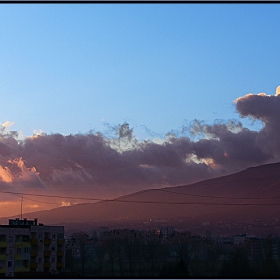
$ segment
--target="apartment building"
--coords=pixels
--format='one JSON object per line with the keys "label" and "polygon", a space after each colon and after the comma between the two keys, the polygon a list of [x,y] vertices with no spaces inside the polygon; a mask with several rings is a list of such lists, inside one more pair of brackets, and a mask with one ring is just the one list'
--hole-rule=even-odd
{"label": "apartment building", "polygon": [[18,219],[10,219],[8,225],[0,225],[0,276],[14,276],[18,273],[38,272],[57,273],[62,272],[65,266],[65,260],[64,247],[65,243],[64,238],[64,226],[51,226],[40,224],[42,223],[37,224],[37,220]]}
{"label": "apartment building", "polygon": [[263,249],[262,251],[264,241],[265,240],[257,237],[247,237],[246,240],[246,245],[248,249],[248,257],[250,260],[254,260],[261,259],[263,254],[262,253]]}

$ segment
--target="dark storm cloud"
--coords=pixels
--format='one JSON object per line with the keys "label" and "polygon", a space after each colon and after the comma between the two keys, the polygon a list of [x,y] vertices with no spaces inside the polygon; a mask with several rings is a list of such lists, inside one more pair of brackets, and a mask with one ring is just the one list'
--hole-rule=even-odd
{"label": "dark storm cloud", "polygon": [[[208,158],[212,158],[216,164],[220,165],[227,169],[231,168],[231,171],[235,171],[241,167],[246,167],[251,164],[260,164],[269,159],[269,156],[265,154],[257,144],[258,132],[248,130],[247,128],[243,128],[241,124],[239,123],[234,127],[232,123],[228,125],[223,124],[221,125],[212,125],[214,126],[205,125],[202,127],[204,135],[208,137],[207,139],[202,139],[193,143],[193,149],[194,153],[199,159]],[[234,128],[239,131],[236,132],[231,130]]]}
{"label": "dark storm cloud", "polygon": [[0,132],[0,186],[4,187],[23,188],[38,187],[52,190],[58,188],[79,190],[81,188],[87,188],[99,190],[132,190],[145,189],[186,184],[205,179],[235,172],[248,167],[278,160],[280,155],[280,134],[278,126],[280,119],[280,96],[269,96],[265,94],[258,95],[248,95],[239,98],[235,101],[237,110],[242,117],[249,117],[261,120],[264,126],[259,132],[248,130],[239,122],[220,123],[212,125],[208,125],[196,120],[189,129],[189,133],[194,136],[196,140],[191,140],[188,136],[180,137],[170,134],[159,141],[138,141],[133,134],[133,130],[127,122],[115,128],[115,137],[107,137],[100,133],[79,134],[75,135],[47,134],[38,135],[19,141],[16,133],[7,131],[8,122]]}

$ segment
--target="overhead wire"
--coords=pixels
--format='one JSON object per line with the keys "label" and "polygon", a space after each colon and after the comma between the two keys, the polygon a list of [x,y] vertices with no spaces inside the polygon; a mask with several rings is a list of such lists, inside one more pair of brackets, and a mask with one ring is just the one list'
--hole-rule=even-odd
{"label": "overhead wire", "polygon": [[[46,197],[59,198],[70,198],[78,200],[82,199],[87,200],[94,200],[98,202],[104,203],[105,202],[117,202],[128,203],[149,204],[156,204],[177,205],[199,205],[228,206],[242,206],[240,205],[247,206],[279,206],[280,202],[278,203],[236,203],[222,202],[224,203],[216,202],[179,202],[161,201],[149,200],[151,201],[132,200],[128,200],[123,198],[107,199],[102,199],[84,198],[80,198],[66,197],[50,195],[46,195]],[[20,196],[24,195],[26,200],[27,199],[33,201],[49,204],[59,204],[57,203],[51,202],[47,202],[31,199],[26,197],[26,195],[32,195],[34,194],[21,193],[5,192],[4,193],[6,193],[15,195]],[[35,196],[45,196],[43,195],[34,195]]]}
{"label": "overhead wire", "polygon": [[[42,203],[51,204],[61,205],[61,203],[48,202],[32,199],[25,196],[27,194],[23,193],[17,193],[9,192],[4,192],[6,193],[12,194],[19,197],[25,197],[23,198],[31,201]],[[0,191],[0,192],[5,193],[2,191]]]}
{"label": "overhead wire", "polygon": [[[142,190],[135,193],[130,194],[120,197],[112,199],[91,198],[67,196],[56,195],[38,194],[15,191],[14,192],[10,191],[0,191],[0,193],[4,193],[9,194],[20,196],[25,196],[26,199],[42,203],[51,204],[61,204],[53,202],[48,202],[27,198],[26,196],[44,197],[53,198],[57,198],[77,200],[93,201],[102,203],[107,202],[122,202],[137,203],[158,204],[162,204],[185,205],[189,204],[196,205],[268,205],[272,206],[275,205],[280,205],[280,201],[279,203],[228,203],[200,202],[176,202],[154,201],[128,200],[127,198],[149,190]],[[186,196],[195,197],[208,198],[219,199],[254,200],[262,200],[279,199],[279,196],[263,198],[257,197],[239,197],[217,196],[205,195],[185,193],[181,192],[177,192],[172,190],[167,190],[165,187],[160,189],[149,189],[151,190],[172,193]],[[245,181],[249,181],[249,179],[242,179],[236,180],[227,181],[227,183],[240,182]],[[270,176],[268,177],[262,177],[257,179],[280,178],[280,176]],[[211,185],[215,182],[209,182],[203,185]],[[184,186],[179,186],[175,188],[183,187]]]}
{"label": "overhead wire", "polygon": [[171,193],[183,195],[187,196],[198,197],[211,198],[226,199],[230,199],[247,200],[251,199],[256,200],[261,200],[272,199],[276,199],[280,198],[280,197],[262,197],[264,198],[256,197],[249,197],[251,198],[245,197],[234,197],[218,196],[204,195],[190,194],[179,192],[171,191],[163,189],[160,189],[160,191]]}
{"label": "overhead wire", "polygon": [[2,193],[12,194],[17,195],[34,196],[44,197],[57,198],[65,198],[79,200],[90,200],[99,201],[103,199],[100,199],[90,198],[78,197],[64,196],[50,195],[40,194],[36,194],[21,192],[2,191],[0,191]]}

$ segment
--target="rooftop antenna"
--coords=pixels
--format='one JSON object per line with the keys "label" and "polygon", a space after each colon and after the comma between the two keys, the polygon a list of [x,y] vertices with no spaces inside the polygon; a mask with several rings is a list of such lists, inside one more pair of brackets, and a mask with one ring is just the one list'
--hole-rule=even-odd
{"label": "rooftop antenna", "polygon": [[22,219],[22,205],[23,201],[23,197],[22,195],[21,202],[21,221]]}

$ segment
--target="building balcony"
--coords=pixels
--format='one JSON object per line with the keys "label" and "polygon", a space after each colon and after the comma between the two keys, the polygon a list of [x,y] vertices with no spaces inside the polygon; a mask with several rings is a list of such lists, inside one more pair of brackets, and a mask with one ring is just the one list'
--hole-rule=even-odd
{"label": "building balcony", "polygon": [[57,241],[57,245],[64,245],[65,244],[65,240],[64,239],[60,239],[58,240]]}
{"label": "building balcony", "polygon": [[23,255],[23,260],[27,261],[28,260],[30,259],[30,254],[28,253],[23,253],[22,257]]}
{"label": "building balcony", "polygon": [[32,238],[31,241],[31,245],[38,245],[38,239]]}
{"label": "building balcony", "polygon": [[64,263],[62,262],[57,262],[57,266],[56,264],[57,268],[63,268],[64,267]]}
{"label": "building balcony", "polygon": [[47,238],[44,239],[44,244],[46,245],[50,245],[51,243],[51,239]]}
{"label": "building balcony", "polygon": [[16,254],[15,256],[15,260],[23,260],[23,255],[21,254]]}
{"label": "building balcony", "polygon": [[36,257],[38,254],[38,250],[32,250],[30,254],[31,254],[31,257]]}
{"label": "building balcony", "polygon": [[30,270],[29,266],[22,266],[20,267],[15,267],[15,272],[26,272],[30,271]]}
{"label": "building balcony", "polygon": [[30,242],[17,242],[15,243],[16,247],[30,247]]}
{"label": "building balcony", "polygon": [[39,264],[35,262],[31,262],[30,264],[30,268],[33,269],[37,269],[38,265]]}
{"label": "building balcony", "polygon": [[49,262],[44,262],[44,268],[50,268],[51,267],[51,263]]}
{"label": "building balcony", "polygon": [[4,261],[7,260],[7,255],[5,254],[6,255],[2,254],[1,253],[0,258],[1,262],[3,259]]}
{"label": "building balcony", "polygon": [[64,256],[64,251],[57,251],[57,256],[61,257]]}
{"label": "building balcony", "polygon": [[0,243],[0,247],[7,247],[8,246],[8,242],[4,241],[1,241]]}
{"label": "building balcony", "polygon": [[0,267],[0,272],[1,274],[6,273],[7,273],[7,268],[5,267]]}
{"label": "building balcony", "polygon": [[47,257],[51,256],[51,251],[49,250],[45,250],[44,252],[44,256],[48,256]]}

